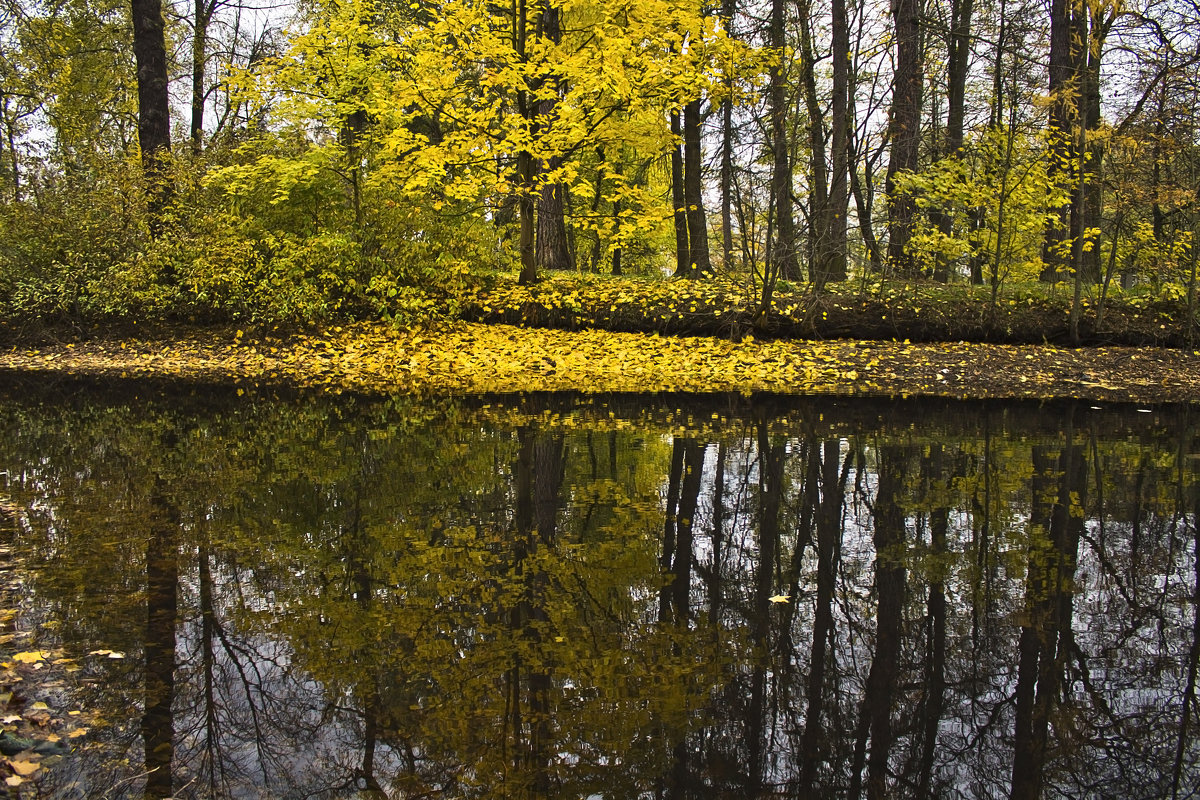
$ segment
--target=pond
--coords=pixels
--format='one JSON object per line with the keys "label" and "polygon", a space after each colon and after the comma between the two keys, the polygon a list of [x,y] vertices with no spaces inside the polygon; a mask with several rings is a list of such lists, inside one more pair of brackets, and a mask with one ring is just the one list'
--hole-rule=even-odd
{"label": "pond", "polygon": [[61,385],[13,389],[0,407],[0,480],[5,726],[34,742],[57,741],[15,790],[23,796],[231,798],[1050,797],[1184,798],[1200,793],[1200,740],[1197,736],[1200,415],[1189,408],[716,396],[504,397],[427,400],[249,394],[221,388]]}

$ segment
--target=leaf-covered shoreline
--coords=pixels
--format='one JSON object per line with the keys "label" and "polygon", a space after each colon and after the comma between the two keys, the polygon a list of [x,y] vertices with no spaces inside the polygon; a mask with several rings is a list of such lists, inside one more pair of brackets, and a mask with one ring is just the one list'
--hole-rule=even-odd
{"label": "leaf-covered shoreline", "polygon": [[404,330],[378,323],[359,323],[298,333],[259,334],[226,328],[11,348],[0,354],[0,372],[110,378],[170,378],[254,387],[277,386],[371,394],[463,394],[571,391],[590,393],[633,392],[716,392],[1049,399],[1074,398],[1111,402],[1194,403],[1200,400],[1200,352],[1146,348],[1063,349],[1045,345],[932,344],[886,341],[730,341],[700,337],[679,338],[589,330],[563,331],[463,323],[422,330]]}

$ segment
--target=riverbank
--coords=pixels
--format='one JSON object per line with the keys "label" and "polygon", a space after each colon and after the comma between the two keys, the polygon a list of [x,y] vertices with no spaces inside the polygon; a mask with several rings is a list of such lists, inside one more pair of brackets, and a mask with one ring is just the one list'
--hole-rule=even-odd
{"label": "riverbank", "polygon": [[598,329],[621,332],[706,336],[736,340],[747,334],[760,339],[848,339],[934,343],[960,341],[993,344],[1045,344],[1082,346],[1169,347],[1188,349],[1200,336],[1186,300],[1121,291],[1082,297],[1073,326],[1072,296],[1066,284],[1014,283],[993,294],[989,287],[918,280],[838,283],[817,294],[809,286],[784,284],[774,292],[768,310],[761,311],[761,287],[744,285],[726,275],[698,280],[654,280],[559,273],[531,286],[521,286],[508,275],[475,275],[457,285],[425,295],[425,301],[453,319],[569,330]]}
{"label": "riverbank", "polygon": [[461,394],[560,391],[597,392],[717,392],[1044,399],[1073,398],[1107,402],[1200,403],[1200,352],[1192,350],[1120,347],[1066,349],[1052,346],[880,341],[758,341],[748,334],[738,342],[706,337],[672,337],[593,330],[567,331],[472,323],[450,323],[419,330],[400,329],[381,323],[359,323],[295,332],[191,328],[27,346],[11,346],[0,353],[0,372],[106,378],[174,378],[256,388],[274,386],[373,394]]}

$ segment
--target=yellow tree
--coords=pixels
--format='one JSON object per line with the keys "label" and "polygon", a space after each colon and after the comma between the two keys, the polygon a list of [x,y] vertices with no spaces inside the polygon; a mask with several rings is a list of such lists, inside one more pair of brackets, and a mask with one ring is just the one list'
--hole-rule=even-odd
{"label": "yellow tree", "polygon": [[[357,204],[364,185],[387,191],[388,202],[412,208],[452,208],[490,218],[507,202],[519,210],[521,281],[536,281],[539,267],[534,239],[538,198],[546,186],[578,187],[585,196],[597,191],[581,174],[579,156],[635,151],[642,157],[666,153],[673,142],[666,120],[668,113],[725,84],[728,70],[745,61],[745,52],[723,35],[715,18],[702,16],[696,0],[662,0],[633,4],[619,0],[517,0],[510,6],[470,0],[450,0],[430,9],[414,3],[405,9],[365,0],[350,0],[324,7],[291,42],[288,51],[255,79],[255,94],[277,103],[279,112],[305,127],[322,151],[340,161]],[[277,158],[225,173],[234,191],[261,176],[265,165],[285,182],[307,173]],[[620,165],[599,165],[609,179],[604,191],[619,199],[632,225],[637,223],[638,189],[623,179]]]}

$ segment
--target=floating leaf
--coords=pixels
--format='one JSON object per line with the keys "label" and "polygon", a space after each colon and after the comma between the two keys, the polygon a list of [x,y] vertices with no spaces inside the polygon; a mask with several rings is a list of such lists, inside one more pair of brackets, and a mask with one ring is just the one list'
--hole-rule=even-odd
{"label": "floating leaf", "polygon": [[44,660],[46,656],[45,651],[28,651],[15,654],[12,658],[17,662],[31,664]]}
{"label": "floating leaf", "polygon": [[107,649],[99,649],[88,652],[88,655],[97,655],[104,656],[110,659],[121,659],[125,658],[125,653],[114,651]]}
{"label": "floating leaf", "polygon": [[774,595],[769,598],[770,603],[787,603],[790,599],[790,595]]}

